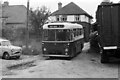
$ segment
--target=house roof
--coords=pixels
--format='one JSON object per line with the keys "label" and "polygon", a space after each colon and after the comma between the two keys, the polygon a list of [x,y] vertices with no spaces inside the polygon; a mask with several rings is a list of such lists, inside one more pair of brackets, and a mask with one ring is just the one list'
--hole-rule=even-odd
{"label": "house roof", "polygon": [[23,5],[14,5],[12,6],[3,6],[2,9],[2,16],[3,18],[7,18],[6,23],[25,23],[26,21],[26,16],[27,10],[25,6]]}
{"label": "house roof", "polygon": [[68,4],[60,9],[56,11],[51,14],[52,16],[59,15],[78,15],[78,14],[82,15],[83,14],[89,16],[91,18],[93,17],[91,16],[87,13],[87,12],[82,9],[77,5],[74,3],[72,2]]}

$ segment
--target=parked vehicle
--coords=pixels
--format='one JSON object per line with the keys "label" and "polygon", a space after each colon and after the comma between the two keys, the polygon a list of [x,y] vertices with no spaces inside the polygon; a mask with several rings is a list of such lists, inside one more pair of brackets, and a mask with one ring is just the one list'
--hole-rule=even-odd
{"label": "parked vehicle", "polygon": [[44,56],[53,57],[64,57],[71,58],[75,56],[80,52],[82,51],[83,46],[84,42],[83,27],[81,25],[72,23],[67,23],[63,22],[65,23],[49,23],[44,25],[43,28],[43,34],[42,49]]}
{"label": "parked vehicle", "polygon": [[12,57],[20,58],[22,52],[22,48],[17,46],[13,46],[9,40],[4,39],[0,39],[0,56],[4,59],[10,59]]}
{"label": "parked vehicle", "polygon": [[96,20],[98,24],[97,26],[98,26],[99,43],[99,44],[101,48],[101,63],[104,63],[109,62],[110,58],[111,57],[115,57],[119,59],[120,59],[120,52],[119,54],[120,48],[120,3],[112,3],[108,4],[105,4],[99,5],[96,13]]}

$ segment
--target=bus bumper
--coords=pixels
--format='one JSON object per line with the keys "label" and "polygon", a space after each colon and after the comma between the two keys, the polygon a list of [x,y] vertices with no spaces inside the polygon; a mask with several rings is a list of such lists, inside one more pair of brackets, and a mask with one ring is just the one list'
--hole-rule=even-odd
{"label": "bus bumper", "polygon": [[104,50],[116,49],[117,49],[117,46],[112,46],[108,47],[103,47]]}
{"label": "bus bumper", "polygon": [[43,57],[71,57],[68,55],[43,55]]}

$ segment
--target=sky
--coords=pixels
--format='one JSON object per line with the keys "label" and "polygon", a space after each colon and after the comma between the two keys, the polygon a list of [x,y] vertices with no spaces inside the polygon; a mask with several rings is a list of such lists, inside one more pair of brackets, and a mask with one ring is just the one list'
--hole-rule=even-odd
{"label": "sky", "polygon": [[[58,8],[58,3],[61,2],[62,3],[62,7],[70,3],[70,2],[74,2],[76,4],[81,8],[86,11],[89,15],[93,16],[94,20],[95,18],[95,13],[97,9],[97,6],[104,0],[29,0],[30,2],[30,8],[36,9],[36,8],[40,7],[45,6],[52,12],[56,11]],[[9,5],[25,5],[26,7],[27,3],[28,0],[2,0],[2,4],[4,1],[8,1],[9,3]],[[115,3],[119,2],[120,0],[109,0]]]}

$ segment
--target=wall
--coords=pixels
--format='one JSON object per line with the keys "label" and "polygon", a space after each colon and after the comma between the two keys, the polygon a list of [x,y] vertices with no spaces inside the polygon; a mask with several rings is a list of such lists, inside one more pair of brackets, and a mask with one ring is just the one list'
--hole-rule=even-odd
{"label": "wall", "polygon": [[[80,17],[79,18],[78,22],[79,21],[84,22],[91,23],[91,19],[85,15],[72,15],[67,15],[67,20],[68,22],[72,22],[76,21],[75,17],[76,19],[76,16]],[[49,19],[51,22],[57,21],[56,17],[57,18],[58,16],[60,21],[62,20],[60,19],[62,16],[63,15],[58,15],[56,16],[50,16]]]}
{"label": "wall", "polygon": [[74,18],[76,16],[72,15],[68,15],[67,17],[67,21],[71,21],[69,22],[75,21]]}

